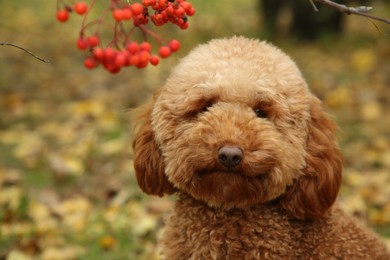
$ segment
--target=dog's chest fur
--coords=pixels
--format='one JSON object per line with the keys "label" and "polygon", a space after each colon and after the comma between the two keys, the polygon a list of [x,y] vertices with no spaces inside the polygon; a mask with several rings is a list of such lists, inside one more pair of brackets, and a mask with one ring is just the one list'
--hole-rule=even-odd
{"label": "dog's chest fur", "polygon": [[[262,206],[241,210],[236,209],[227,211],[208,207],[203,203],[184,196],[176,204],[174,213],[167,221],[165,229],[160,240],[161,253],[164,259],[337,259],[348,259],[349,254],[356,256],[357,252],[347,252],[348,244],[361,244],[361,259],[382,259],[380,253],[385,249],[378,246],[378,242],[375,238],[368,240],[364,231],[349,233],[348,230],[356,230],[357,224],[351,220],[345,221],[344,213],[336,209],[320,220],[310,221],[299,221],[291,220],[274,206]],[[368,247],[378,247],[378,250],[378,256],[366,255]],[[339,239],[338,243],[327,244],[330,239]],[[340,228],[346,231],[340,234]],[[367,240],[362,243],[362,238]]]}

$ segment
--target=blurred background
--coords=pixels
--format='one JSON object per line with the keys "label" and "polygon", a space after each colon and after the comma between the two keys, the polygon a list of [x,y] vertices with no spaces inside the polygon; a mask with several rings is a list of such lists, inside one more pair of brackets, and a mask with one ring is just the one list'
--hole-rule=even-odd
{"label": "blurred background", "polygon": [[[152,29],[168,39],[176,38],[182,42],[181,50],[155,67],[151,66],[141,70],[129,67],[115,76],[101,69],[88,70],[83,67],[83,53],[77,50],[75,44],[82,19],[73,14],[66,24],[56,22],[56,1],[49,0],[33,1],[0,1],[0,42],[10,42],[26,48],[42,58],[49,59],[51,63],[44,63],[11,46],[0,46],[0,259],[156,259],[156,237],[162,225],[163,218],[171,209],[173,198],[159,198],[147,197],[140,192],[134,177],[131,146],[132,130],[130,110],[141,104],[163,83],[173,66],[196,45],[217,37],[227,37],[238,34],[267,40],[279,46],[297,62],[313,92],[323,100],[326,107],[340,126],[339,138],[345,159],[344,179],[339,201],[343,208],[372,227],[390,244],[390,26],[379,22],[373,22],[363,17],[342,15],[318,4],[319,12],[314,12],[308,0],[284,1],[265,0],[221,1],[191,0],[197,14],[189,19],[189,30],[182,31],[173,26]],[[388,1],[346,1],[349,5],[365,4],[374,6],[373,14],[390,19],[390,5]],[[102,0],[96,6],[96,11],[108,3]]]}

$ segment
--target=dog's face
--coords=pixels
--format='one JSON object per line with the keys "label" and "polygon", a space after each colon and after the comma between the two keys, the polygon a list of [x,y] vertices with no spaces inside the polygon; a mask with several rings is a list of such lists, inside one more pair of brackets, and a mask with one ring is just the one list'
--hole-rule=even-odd
{"label": "dog's face", "polygon": [[[321,110],[318,100],[312,95],[294,62],[278,49],[266,43],[239,38],[216,40],[197,48],[181,61],[168,79],[165,85],[157,94],[142,118],[144,122],[134,141],[135,157],[135,166],[140,186],[148,193],[156,194],[169,193],[179,190],[212,206],[229,208],[236,207],[241,208],[263,203],[279,198],[281,205],[289,211],[295,211],[292,215],[301,218],[310,217],[322,214],[334,201],[340,181],[341,158],[334,140],[334,125]],[[308,204],[310,209],[300,207]],[[309,204],[315,204],[311,209]],[[149,149],[149,153],[143,149]]]}

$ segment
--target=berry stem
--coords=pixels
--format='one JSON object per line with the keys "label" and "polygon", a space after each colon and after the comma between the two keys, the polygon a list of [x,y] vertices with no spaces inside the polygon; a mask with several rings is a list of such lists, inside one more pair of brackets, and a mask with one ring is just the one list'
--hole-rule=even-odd
{"label": "berry stem", "polygon": [[162,37],[150,30],[145,27],[146,26],[142,24],[138,26],[142,31],[144,35],[147,34],[151,36],[153,38],[154,38],[157,43],[161,44],[162,42]]}
{"label": "berry stem", "polygon": [[[123,30],[123,26],[122,23],[118,22],[116,22],[115,25],[114,34],[114,38],[113,42],[117,49],[121,49],[120,48],[118,44],[119,39],[120,41],[120,34]],[[120,29],[117,28],[120,27]]]}
{"label": "berry stem", "polygon": [[124,33],[125,37],[124,44],[126,45],[129,41],[130,43],[129,39],[131,35],[132,33],[133,35],[133,33],[136,28],[136,26],[133,26],[129,31],[128,33]]}
{"label": "berry stem", "polygon": [[57,10],[63,9],[61,7],[61,6],[65,6],[65,3],[64,5],[63,0],[59,0],[58,2],[57,0]]}
{"label": "berry stem", "polygon": [[80,30],[83,32],[85,28],[86,21],[89,14],[96,2],[96,0],[92,0],[92,1],[89,7],[84,15],[81,26],[82,29]]}

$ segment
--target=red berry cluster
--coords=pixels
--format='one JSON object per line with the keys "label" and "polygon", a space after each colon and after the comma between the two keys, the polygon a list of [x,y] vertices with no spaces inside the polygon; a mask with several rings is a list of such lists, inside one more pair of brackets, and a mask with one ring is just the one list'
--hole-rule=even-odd
{"label": "red berry cluster", "polygon": [[161,26],[169,22],[178,25],[182,29],[188,28],[187,16],[191,16],[195,14],[195,10],[192,5],[184,0],[171,1],[165,0],[142,0],[143,5],[147,7],[150,6],[155,12],[151,17],[151,19],[156,26]]}
{"label": "red berry cluster", "polygon": [[[112,73],[118,73],[123,67],[134,66],[138,68],[142,68],[146,67],[149,63],[153,65],[158,65],[160,58],[156,55],[151,54],[151,44],[145,41],[140,44],[136,42],[130,42],[127,44],[125,49],[121,50],[114,49],[110,47],[104,48],[93,48],[92,55],[86,57],[84,64],[86,68],[91,69],[101,65],[107,70]],[[165,58],[169,57],[171,53],[178,50],[180,45],[177,40],[173,40],[169,42],[168,46],[161,46],[159,49],[159,54],[161,58]]]}
{"label": "red berry cluster", "polygon": [[84,15],[87,11],[88,8],[86,3],[84,2],[76,2],[73,6],[73,7],[69,5],[65,5],[63,8],[59,8],[57,12],[57,20],[60,22],[66,22],[69,18],[70,13],[74,10],[77,14],[82,15]]}
{"label": "red berry cluster", "polygon": [[[86,56],[84,63],[85,67],[89,69],[95,68],[102,64],[103,68],[112,73],[117,73],[124,67],[133,66],[139,68],[143,68],[150,64],[155,65],[159,64],[160,58],[166,58],[170,56],[172,52],[178,51],[180,47],[180,42],[174,39],[169,41],[164,40],[157,34],[146,27],[150,19],[155,26],[161,26],[169,22],[178,26],[182,29],[188,28],[188,16],[194,15],[195,10],[191,4],[185,0],[144,0],[137,2],[130,3],[126,0],[109,0],[108,12],[104,11],[99,19],[88,22],[87,18],[88,14],[97,0],[93,0],[89,6],[83,2],[77,2],[72,5],[66,3],[67,0],[57,0],[57,20],[61,22],[66,22],[72,12],[84,16],[79,38],[77,40],[77,48],[85,52]],[[113,37],[103,48],[102,39],[103,33],[100,31],[104,28],[113,28]],[[143,36],[142,41],[139,42],[134,39],[134,30],[141,30]],[[100,26],[106,23],[106,13],[110,14],[112,26]],[[157,54],[152,53],[152,44],[147,40],[151,38],[155,41],[154,45],[158,50]],[[92,34],[88,33],[93,30]]]}

